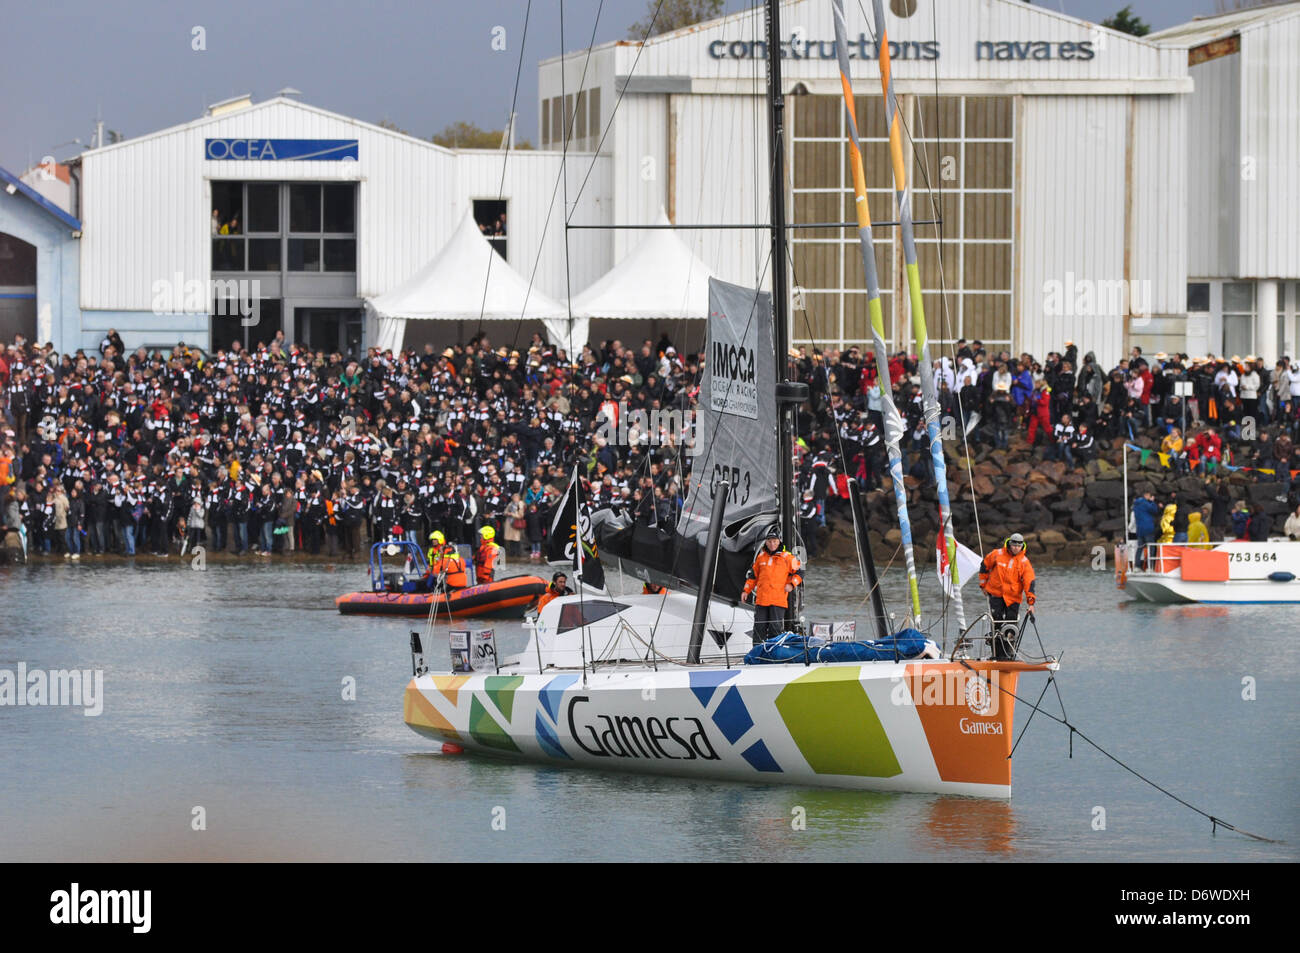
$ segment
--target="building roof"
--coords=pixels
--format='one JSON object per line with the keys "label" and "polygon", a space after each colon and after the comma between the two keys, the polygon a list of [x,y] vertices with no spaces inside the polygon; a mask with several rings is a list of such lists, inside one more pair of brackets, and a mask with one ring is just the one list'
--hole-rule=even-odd
{"label": "building roof", "polygon": [[[448,149],[432,142],[412,135],[308,104],[287,96],[277,96],[240,109],[221,111],[204,115],[195,119],[81,153],[80,159],[109,151],[133,147],[147,140],[165,136],[188,129],[225,122],[238,112],[248,115],[279,105],[286,106],[311,114],[334,119],[368,129],[373,132],[398,139],[446,154],[454,154],[455,150]],[[229,102],[238,102],[246,98],[241,96]]]}
{"label": "building roof", "polygon": [[12,194],[21,194],[74,231],[80,231],[82,227],[80,221],[40,194],[16,175],[0,166],[0,178],[4,183],[4,189],[7,193],[13,188]]}
{"label": "building roof", "polygon": [[[716,27],[744,24],[762,17],[764,5],[756,0],[753,6],[649,37],[645,40],[628,39],[610,41],[591,47],[592,52],[618,47],[648,47],[678,39]],[[1107,34],[1112,39],[1127,43],[1154,46],[1154,34],[1140,37],[1120,31],[1044,6],[1026,3],[1021,0],[985,0],[986,4],[991,3],[1004,8],[1007,14],[1050,18],[1072,25]],[[796,20],[787,17],[796,13],[807,13],[813,4],[822,0],[780,0],[782,22],[785,27]],[[584,47],[539,60],[539,65],[554,63],[588,52]]]}
{"label": "building roof", "polygon": [[1193,47],[1232,35],[1263,27],[1278,20],[1300,15],[1300,0],[1286,0],[1279,2],[1216,15],[1197,17],[1186,23],[1150,34],[1145,38],[1165,46]]}

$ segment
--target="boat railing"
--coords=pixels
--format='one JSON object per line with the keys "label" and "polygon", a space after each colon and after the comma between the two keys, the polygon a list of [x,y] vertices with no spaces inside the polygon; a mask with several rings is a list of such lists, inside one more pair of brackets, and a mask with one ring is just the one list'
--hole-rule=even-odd
{"label": "boat railing", "polygon": [[1262,542],[1239,538],[1193,542],[1186,541],[1141,543],[1132,540],[1116,546],[1117,564],[1122,552],[1127,573],[1166,573],[1181,568],[1183,553],[1188,550],[1207,551],[1228,544],[1246,544],[1263,545]]}
{"label": "boat railing", "polygon": [[1002,660],[1020,660],[1020,646],[1027,626],[1033,623],[1036,633],[1037,629],[1032,611],[1028,611],[1015,620],[994,620],[989,612],[984,612],[959,633],[950,657],[955,660],[997,660],[997,641],[1001,641],[1010,648],[1011,658]]}

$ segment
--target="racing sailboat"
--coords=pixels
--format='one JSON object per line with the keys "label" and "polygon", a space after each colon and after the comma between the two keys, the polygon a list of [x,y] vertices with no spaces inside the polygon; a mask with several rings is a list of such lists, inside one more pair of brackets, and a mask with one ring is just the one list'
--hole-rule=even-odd
{"label": "racing sailboat", "polygon": [[[788,349],[782,83],[779,55],[767,57],[773,294],[711,280],[706,366],[697,403],[696,438],[707,442],[694,459],[686,506],[676,526],[654,528],[588,516],[577,498],[569,531],[577,563],[597,547],[648,581],[670,585],[671,592],[622,596],[586,591],[554,599],[537,615],[526,649],[487,671],[429,673],[417,634],[412,634],[413,674],[404,695],[404,721],[419,734],[472,751],[550,763],[718,779],[865,789],[1009,797],[1015,692],[1021,673],[1054,671],[1056,660],[1004,661],[989,658],[993,632],[986,614],[961,631],[953,649],[941,648],[914,628],[889,633],[883,613],[874,613],[877,641],[837,643],[808,635],[798,597],[786,619],[790,633],[756,648],[751,639],[753,612],[739,600],[743,578],[766,531],[775,521],[785,541],[795,542],[792,410],[808,397],[806,385],[791,379]],[[855,122],[849,144],[876,348],[882,351],[884,334]],[[899,520],[908,547],[909,623],[920,625],[920,607],[898,448],[902,422],[890,401],[885,420]],[[779,0],[767,0],[767,50],[780,50]],[[847,58],[840,58],[846,111],[855,118]],[[882,73],[888,77],[888,44],[876,2]],[[834,2],[838,48],[846,50],[842,2]],[[951,524],[944,506],[944,535],[951,541]]]}

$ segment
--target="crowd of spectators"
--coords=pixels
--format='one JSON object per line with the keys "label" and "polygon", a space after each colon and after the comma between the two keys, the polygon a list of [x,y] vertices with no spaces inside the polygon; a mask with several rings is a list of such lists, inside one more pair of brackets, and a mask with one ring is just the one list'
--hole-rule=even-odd
{"label": "crowd of spectators", "polygon": [[[663,339],[628,348],[615,339],[572,358],[537,335],[524,350],[493,346],[487,334],[441,349],[432,345],[396,354],[371,349],[358,360],[274,340],[250,350],[234,345],[209,355],[180,343],[169,351],[128,350],[111,330],[97,352],[60,355],[19,338],[0,353],[0,533],[19,532],[26,551],[67,556],[182,552],[196,546],[262,556],[299,550],[356,559],[369,542],[399,536],[420,542],[437,528],[455,542],[473,545],[482,526],[493,525],[511,556],[539,558],[553,507],[577,467],[593,506],[619,509],[648,524],[675,523],[684,503],[692,430],[646,422],[691,420],[703,357]],[[962,340],[935,368],[946,433],[1002,449],[1019,433],[1043,454],[1079,468],[1116,440],[1150,437],[1179,467],[1200,473],[1229,463],[1289,473],[1300,426],[1300,369],[1282,360],[1270,371],[1254,358],[1225,360],[1134,352],[1108,372],[1069,342],[1041,363]],[[812,552],[828,511],[846,506],[850,478],[877,489],[886,470],[881,397],[873,353],[854,347],[842,351],[793,348],[790,365],[812,394],[796,417],[800,516]],[[916,479],[933,482],[916,359],[900,351],[889,360],[895,401],[905,421],[905,468]],[[1178,382],[1189,382],[1192,395],[1180,397]]]}

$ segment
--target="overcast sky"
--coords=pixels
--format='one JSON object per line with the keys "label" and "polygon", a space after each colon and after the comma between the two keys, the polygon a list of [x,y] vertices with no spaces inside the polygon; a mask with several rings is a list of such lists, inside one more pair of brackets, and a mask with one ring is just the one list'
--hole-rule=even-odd
{"label": "overcast sky", "polygon": [[[387,118],[422,138],[457,120],[470,120],[486,128],[501,128],[509,109],[523,33],[526,0],[308,0],[223,0],[216,2],[66,0],[58,3],[16,2],[7,5],[0,31],[0,165],[18,173],[50,153],[63,160],[77,154],[78,145],[59,145],[75,138],[88,142],[98,112],[110,127],[132,137],[198,118],[207,104],[247,92],[260,102],[288,85],[302,91],[302,101],[368,122]],[[519,136],[537,142],[537,62],[561,52],[559,0],[533,0],[519,94]],[[1215,11],[1216,0],[1131,0],[1135,12],[1157,30]],[[594,42],[621,39],[646,10],[646,0],[604,0]],[[600,0],[564,0],[564,45],[570,51],[588,46]],[[1095,21],[1115,13],[1124,0],[1039,0],[1039,5]],[[492,29],[505,26],[507,50],[491,50]],[[196,52],[190,46],[195,26],[204,27],[207,50]],[[725,0],[727,12],[751,8],[756,0]]]}

